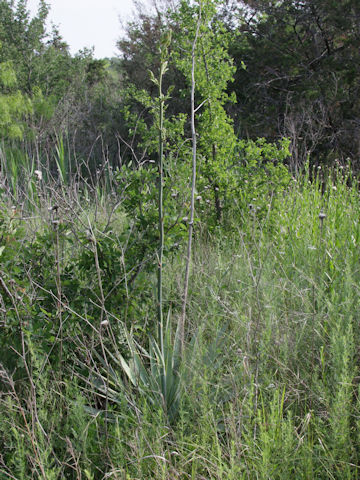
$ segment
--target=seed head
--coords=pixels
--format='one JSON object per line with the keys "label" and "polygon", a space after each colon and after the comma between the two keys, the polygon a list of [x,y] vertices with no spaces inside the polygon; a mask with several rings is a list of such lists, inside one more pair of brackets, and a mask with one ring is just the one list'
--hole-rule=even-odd
{"label": "seed head", "polygon": [[43,177],[42,176],[42,172],[39,170],[35,170],[34,173],[40,181],[41,181]]}

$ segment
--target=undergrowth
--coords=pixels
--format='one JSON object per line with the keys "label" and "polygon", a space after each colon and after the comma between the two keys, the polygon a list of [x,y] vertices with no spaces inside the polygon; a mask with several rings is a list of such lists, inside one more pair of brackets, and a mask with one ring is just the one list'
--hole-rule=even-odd
{"label": "undergrowth", "polygon": [[164,305],[169,317],[160,339],[155,334],[156,255],[145,246],[144,233],[134,222],[122,203],[122,193],[105,193],[99,189],[80,191],[65,185],[42,188],[36,181],[32,188],[37,200],[22,206],[4,192],[0,208],[1,259],[0,284],[1,315],[0,356],[0,478],[25,479],[236,479],[355,479],[360,477],[359,316],[359,196],[356,181],[339,169],[324,183],[304,176],[296,179],[276,198],[276,209],[270,201],[238,210],[236,204],[227,220],[232,222],[231,228],[208,231],[199,222],[195,227],[195,245],[189,291],[187,343],[183,360],[178,357],[176,326],[182,310],[183,247],[167,251],[164,267]]}

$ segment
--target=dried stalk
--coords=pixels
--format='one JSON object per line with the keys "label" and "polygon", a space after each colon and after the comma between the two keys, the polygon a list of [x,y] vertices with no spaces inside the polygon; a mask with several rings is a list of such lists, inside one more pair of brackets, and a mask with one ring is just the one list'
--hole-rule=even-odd
{"label": "dried stalk", "polygon": [[196,31],[192,47],[191,98],[191,121],[192,143],[192,172],[191,195],[190,220],[189,223],[188,238],[185,273],[184,284],[184,289],[182,307],[182,312],[179,327],[179,334],[181,349],[181,356],[183,356],[185,345],[185,328],[189,281],[191,262],[192,242],[194,218],[195,204],[196,177],[197,163],[197,145],[195,121],[195,90],[196,84],[195,77],[196,55],[196,51],[197,43],[201,21],[202,9],[202,5],[200,1],[200,8]]}

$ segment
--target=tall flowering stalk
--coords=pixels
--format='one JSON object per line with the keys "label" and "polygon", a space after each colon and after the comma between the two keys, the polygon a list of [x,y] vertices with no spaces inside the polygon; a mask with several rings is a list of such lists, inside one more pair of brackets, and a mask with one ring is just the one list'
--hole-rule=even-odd
{"label": "tall flowering stalk", "polygon": [[191,193],[190,219],[189,224],[187,249],[183,299],[182,306],[182,311],[179,328],[179,333],[181,348],[181,356],[184,352],[185,342],[185,330],[186,312],[191,261],[192,242],[194,218],[195,206],[196,177],[197,163],[197,145],[195,121],[195,90],[196,86],[195,75],[197,42],[201,23],[202,11],[202,4],[200,1],[197,25],[195,35],[192,46],[192,50],[191,91],[191,122],[192,144],[192,170]]}
{"label": "tall flowering stalk", "polygon": [[151,78],[153,82],[158,88],[158,106],[157,110],[158,122],[158,139],[159,143],[158,150],[158,226],[159,232],[158,263],[157,307],[158,321],[158,334],[160,340],[162,338],[163,318],[163,282],[162,278],[163,268],[164,236],[164,213],[163,198],[164,176],[163,166],[164,160],[164,148],[165,138],[164,119],[166,95],[163,92],[163,78],[167,71],[168,61],[168,50],[171,40],[171,32],[169,29],[162,37],[159,48],[161,61],[160,66],[159,78],[155,78],[154,74],[150,72]]}

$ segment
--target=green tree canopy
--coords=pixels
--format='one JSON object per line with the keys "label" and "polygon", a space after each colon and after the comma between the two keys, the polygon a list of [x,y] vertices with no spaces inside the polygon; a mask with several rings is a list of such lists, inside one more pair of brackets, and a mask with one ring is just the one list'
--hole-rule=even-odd
{"label": "green tree canopy", "polygon": [[242,9],[236,8],[240,16],[239,35],[231,46],[231,52],[237,65],[241,60],[247,64],[247,71],[238,69],[234,86],[240,104],[236,112],[236,124],[241,132],[252,137],[263,136],[273,139],[281,135],[289,136],[292,141],[293,161],[301,164],[310,154],[321,163],[336,158],[345,159],[349,156],[356,162],[360,153],[358,140],[360,131],[360,31],[359,27],[360,5],[357,0],[308,0],[302,1],[284,0],[279,2],[250,0],[241,2]]}

